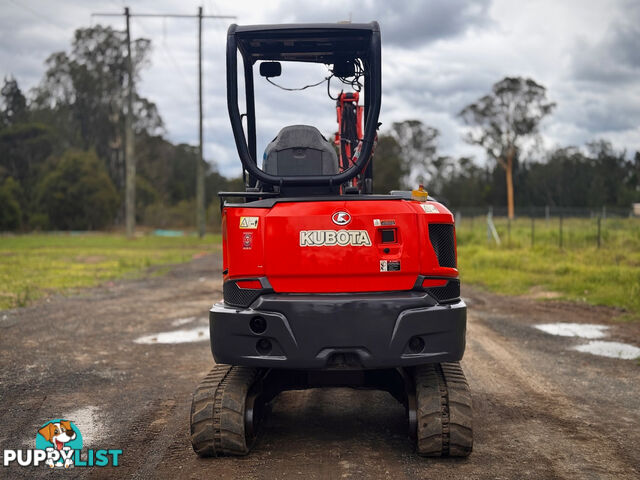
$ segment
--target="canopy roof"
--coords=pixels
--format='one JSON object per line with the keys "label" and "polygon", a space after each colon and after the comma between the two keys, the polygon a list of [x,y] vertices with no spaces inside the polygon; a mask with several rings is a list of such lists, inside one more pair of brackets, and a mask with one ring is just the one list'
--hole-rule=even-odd
{"label": "canopy roof", "polygon": [[238,48],[244,56],[254,62],[261,60],[268,60],[299,61],[332,64],[337,60],[352,59],[358,58],[367,59],[370,52],[370,46],[371,36],[373,31],[379,32],[379,27],[376,21],[371,23],[331,23],[263,25],[238,26],[229,30],[229,35],[235,35]]}

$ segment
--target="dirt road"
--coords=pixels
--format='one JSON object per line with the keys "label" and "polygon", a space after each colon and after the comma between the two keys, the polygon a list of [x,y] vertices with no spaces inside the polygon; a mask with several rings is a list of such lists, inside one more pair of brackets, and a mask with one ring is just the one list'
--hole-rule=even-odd
{"label": "dirt road", "polygon": [[[205,257],[173,269],[168,275],[112,284],[70,298],[56,297],[25,309],[0,312],[0,450],[33,448],[37,429],[48,419],[63,417],[73,420],[82,432],[86,448],[122,448],[121,467],[74,468],[70,471],[51,471],[47,468],[0,467],[0,478],[34,477],[235,478],[275,479],[280,478],[507,478],[638,478],[640,474],[640,367],[636,361],[600,357],[570,349],[584,340],[549,335],[531,327],[535,324],[554,322],[596,323],[609,326],[609,339],[639,344],[640,325],[612,323],[610,309],[501,297],[467,289],[463,292],[469,303],[468,347],[463,363],[473,393],[475,440],[474,453],[467,459],[423,459],[414,454],[406,434],[404,408],[386,393],[336,389],[284,393],[276,399],[253,452],[248,457],[201,460],[191,451],[188,435],[188,412],[192,390],[213,364],[208,343],[203,335],[209,305],[220,297],[220,266],[218,257]],[[185,331],[180,338],[196,337],[196,342],[165,344],[161,332]]]}

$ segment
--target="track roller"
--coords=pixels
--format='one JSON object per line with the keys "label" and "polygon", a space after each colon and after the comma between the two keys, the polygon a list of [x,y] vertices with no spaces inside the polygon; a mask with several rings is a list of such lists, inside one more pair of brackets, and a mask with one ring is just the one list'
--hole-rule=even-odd
{"label": "track roller", "polygon": [[416,440],[417,453],[422,456],[445,456],[466,457],[471,453],[473,444],[472,419],[472,407],[470,391],[465,377],[459,362],[452,363],[430,364],[416,367],[414,371],[415,399],[415,427],[411,423],[411,412],[409,412],[410,428],[415,428],[412,435]]}
{"label": "track roller", "polygon": [[216,365],[197,387],[193,396],[190,417],[190,430],[193,449],[200,457],[236,456],[248,454],[255,439],[260,410],[259,393],[256,389],[260,384],[259,379],[262,372],[258,369],[240,366]]}

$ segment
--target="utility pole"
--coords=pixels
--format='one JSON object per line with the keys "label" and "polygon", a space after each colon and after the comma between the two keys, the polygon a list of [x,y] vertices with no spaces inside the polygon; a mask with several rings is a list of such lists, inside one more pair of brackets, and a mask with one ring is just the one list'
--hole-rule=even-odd
{"label": "utility pole", "polygon": [[199,237],[202,238],[205,233],[205,193],[203,147],[203,110],[202,87],[202,28],[203,10],[201,6],[198,9],[198,87],[199,109],[199,144],[196,177],[196,207],[197,211],[196,216],[198,232]]}
{"label": "utility pole", "polygon": [[125,191],[125,213],[126,233],[127,237],[132,238],[135,233],[135,179],[136,173],[134,136],[133,127],[133,72],[131,52],[130,23],[130,15],[129,8],[125,6],[124,13],[126,20],[127,62],[128,75],[127,110],[125,121],[125,160],[126,168]]}
{"label": "utility pole", "polygon": [[[197,15],[179,14],[131,14],[126,6],[124,14],[126,21],[126,29],[128,56],[128,109],[125,124],[125,152],[126,170],[125,209],[127,236],[133,236],[135,227],[135,161],[134,142],[132,126],[133,81],[132,70],[129,21],[130,17],[183,18],[198,18],[198,91],[199,113],[199,143],[196,173],[196,220],[199,237],[205,235],[205,172],[203,154],[203,106],[202,83],[202,19],[235,19],[237,16],[223,15],[203,15],[203,9],[199,6]],[[93,13],[91,17],[108,17],[119,16],[122,14],[108,13]]]}

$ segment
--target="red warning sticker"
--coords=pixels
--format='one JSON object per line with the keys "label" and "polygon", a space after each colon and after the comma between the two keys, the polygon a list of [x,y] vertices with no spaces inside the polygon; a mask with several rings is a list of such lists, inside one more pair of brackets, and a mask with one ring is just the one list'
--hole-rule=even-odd
{"label": "red warning sticker", "polygon": [[251,249],[252,247],[252,236],[253,234],[248,232],[244,232],[242,237],[243,245],[243,249]]}

